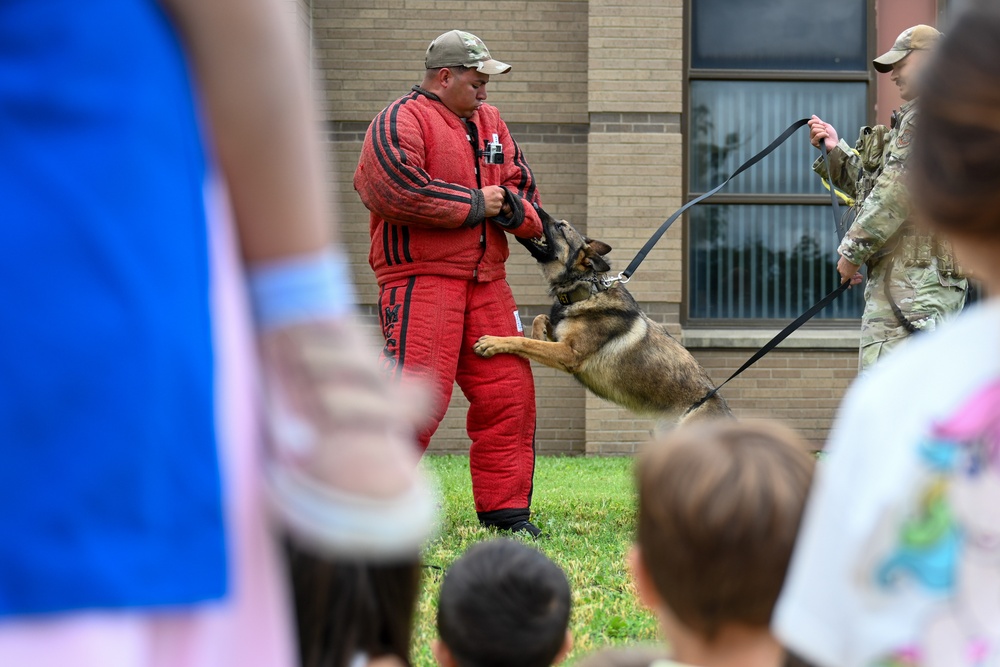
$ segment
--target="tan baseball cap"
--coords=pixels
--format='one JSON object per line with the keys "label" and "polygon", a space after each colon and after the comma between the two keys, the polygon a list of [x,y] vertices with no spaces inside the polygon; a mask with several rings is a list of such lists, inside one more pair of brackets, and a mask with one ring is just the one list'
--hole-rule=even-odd
{"label": "tan baseball cap", "polygon": [[511,70],[511,65],[502,62],[492,58],[484,42],[476,36],[468,32],[457,30],[452,30],[435,38],[430,44],[426,52],[425,65],[426,69],[435,69],[445,67],[461,66],[475,68],[480,72],[489,75],[502,74]]}
{"label": "tan baseball cap", "polygon": [[890,50],[884,54],[873,60],[873,66],[879,73],[887,73],[892,71],[893,65],[903,59],[913,50],[926,50],[932,48],[942,34],[933,27],[923,24],[919,24],[903,31],[898,37]]}

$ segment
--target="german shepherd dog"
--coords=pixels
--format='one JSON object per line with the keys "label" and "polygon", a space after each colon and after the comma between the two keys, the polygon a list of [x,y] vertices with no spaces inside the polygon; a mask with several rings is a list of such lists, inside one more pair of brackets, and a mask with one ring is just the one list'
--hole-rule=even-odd
{"label": "german shepherd dog", "polygon": [[693,410],[689,410],[714,387],[705,371],[688,351],[661,326],[642,312],[632,296],[620,281],[607,286],[603,281],[611,267],[604,258],[612,249],[608,244],[584,237],[565,220],[556,220],[539,210],[544,228],[544,238],[532,240],[518,239],[539,263],[555,302],[549,315],[541,314],[534,318],[530,337],[509,337],[483,336],[473,345],[476,354],[487,358],[504,353],[515,354],[572,374],[593,393],[639,414],[673,422],[709,417],[732,416],[724,399],[717,394]]}

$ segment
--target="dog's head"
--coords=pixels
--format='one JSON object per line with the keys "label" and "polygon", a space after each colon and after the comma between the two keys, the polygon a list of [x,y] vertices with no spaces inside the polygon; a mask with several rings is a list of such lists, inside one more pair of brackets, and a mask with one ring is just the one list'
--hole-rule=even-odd
{"label": "dog's head", "polygon": [[612,249],[608,244],[584,236],[574,229],[568,221],[554,219],[539,208],[538,212],[543,226],[543,237],[539,239],[517,239],[541,265],[544,276],[552,286],[566,285],[610,270],[610,266],[604,258]]}

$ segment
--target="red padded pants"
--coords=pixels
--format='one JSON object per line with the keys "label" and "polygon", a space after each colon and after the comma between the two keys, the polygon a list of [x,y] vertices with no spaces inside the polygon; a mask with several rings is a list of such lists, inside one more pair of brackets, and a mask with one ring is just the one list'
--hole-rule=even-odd
{"label": "red padded pants", "polygon": [[470,467],[475,505],[481,523],[505,527],[529,517],[534,465],[535,399],[533,379],[528,360],[505,353],[486,360],[473,353],[473,344],[483,335],[522,336],[515,301],[506,280],[479,282],[433,275],[420,275],[389,282],[380,287],[379,304],[380,321],[386,342],[379,359],[382,369],[391,377],[420,377],[435,389],[433,423],[420,435],[420,446],[425,449],[448,407],[456,381],[468,400],[467,431],[471,440]]}

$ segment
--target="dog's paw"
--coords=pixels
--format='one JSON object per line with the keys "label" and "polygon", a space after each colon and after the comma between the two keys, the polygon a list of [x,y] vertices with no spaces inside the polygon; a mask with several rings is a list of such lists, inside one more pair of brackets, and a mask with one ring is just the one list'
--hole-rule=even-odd
{"label": "dog's paw", "polygon": [[489,358],[495,355],[506,351],[503,347],[502,339],[498,337],[486,335],[481,337],[474,345],[473,349],[476,354],[485,358]]}
{"label": "dog's paw", "polygon": [[548,315],[544,314],[538,314],[533,320],[531,331],[531,338],[541,341],[550,341],[554,340],[552,333],[551,323]]}

